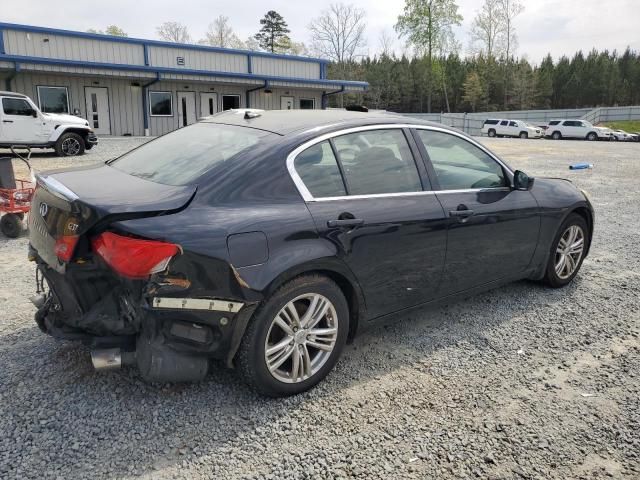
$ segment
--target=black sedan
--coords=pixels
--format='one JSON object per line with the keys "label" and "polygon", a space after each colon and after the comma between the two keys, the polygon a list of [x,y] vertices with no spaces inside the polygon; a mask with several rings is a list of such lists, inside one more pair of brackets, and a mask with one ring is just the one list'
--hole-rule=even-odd
{"label": "black sedan", "polygon": [[594,224],[594,211],[586,195],[565,179],[534,179],[514,170],[474,139],[447,127],[395,115],[336,111],[252,111],[234,110],[158,138],[106,164],[40,174],[30,217],[30,259],[37,263],[38,288],[36,322],[43,331],[57,338],[81,340],[90,347],[96,368],[110,368],[135,362],[147,381],[195,381],[204,377],[213,358],[235,367],[256,390],[273,397],[307,391],[330,372],[347,342],[360,332],[406,309],[451,300],[520,279],[540,280],[555,288],[572,282],[589,250]]}

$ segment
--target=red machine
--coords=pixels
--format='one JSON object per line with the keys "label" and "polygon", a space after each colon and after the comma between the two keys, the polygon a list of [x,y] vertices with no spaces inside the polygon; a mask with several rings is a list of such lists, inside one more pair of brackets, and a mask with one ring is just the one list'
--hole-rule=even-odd
{"label": "red machine", "polygon": [[[35,187],[31,180],[16,179],[13,168],[12,157],[4,157],[0,159],[0,229],[4,235],[11,238],[15,238],[19,236],[22,230],[22,224],[25,214],[29,212],[31,205],[31,201]],[[27,158],[25,158],[14,150],[11,146],[12,153],[18,158],[26,163],[31,173],[31,167],[29,162],[31,155],[31,150],[27,148],[28,152]]]}

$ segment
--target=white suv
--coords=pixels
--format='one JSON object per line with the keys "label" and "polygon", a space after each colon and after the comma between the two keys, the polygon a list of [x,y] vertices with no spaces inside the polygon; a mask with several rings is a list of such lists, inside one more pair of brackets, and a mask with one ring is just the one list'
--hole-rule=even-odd
{"label": "white suv", "polygon": [[611,134],[609,129],[602,127],[596,127],[584,120],[551,120],[544,136],[558,140],[564,138],[573,138],[584,139],[592,141],[601,140],[610,140]]}
{"label": "white suv", "polygon": [[71,115],[47,113],[42,113],[28,96],[17,93],[0,91],[0,147],[7,148],[11,146],[25,146],[39,148],[54,148],[59,156],[73,156],[82,154],[97,144],[97,138],[87,120]]}
{"label": "white suv", "polygon": [[486,119],[482,128],[482,133],[487,135],[490,137],[502,136],[526,138],[540,138],[544,135],[541,129],[533,126],[521,120],[497,119]]}

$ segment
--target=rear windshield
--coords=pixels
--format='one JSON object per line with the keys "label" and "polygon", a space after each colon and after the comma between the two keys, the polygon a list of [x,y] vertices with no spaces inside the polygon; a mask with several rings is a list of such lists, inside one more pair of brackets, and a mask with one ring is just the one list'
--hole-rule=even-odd
{"label": "rear windshield", "polygon": [[162,136],[128,153],[110,163],[112,167],[135,176],[162,184],[173,185],[187,185],[192,183],[220,162],[230,162],[240,154],[249,150],[263,139],[275,135],[265,131],[245,127],[204,123],[199,123]]}

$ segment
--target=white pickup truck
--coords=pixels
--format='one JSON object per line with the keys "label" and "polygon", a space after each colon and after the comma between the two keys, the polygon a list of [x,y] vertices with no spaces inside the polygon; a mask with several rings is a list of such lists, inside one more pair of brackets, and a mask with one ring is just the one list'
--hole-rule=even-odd
{"label": "white pickup truck", "polygon": [[27,146],[33,148],[55,148],[57,155],[62,156],[73,156],[82,154],[96,145],[98,141],[96,136],[86,120],[75,116],[63,114],[43,113],[28,96],[17,93],[0,91],[0,148],[7,148],[11,146]]}

